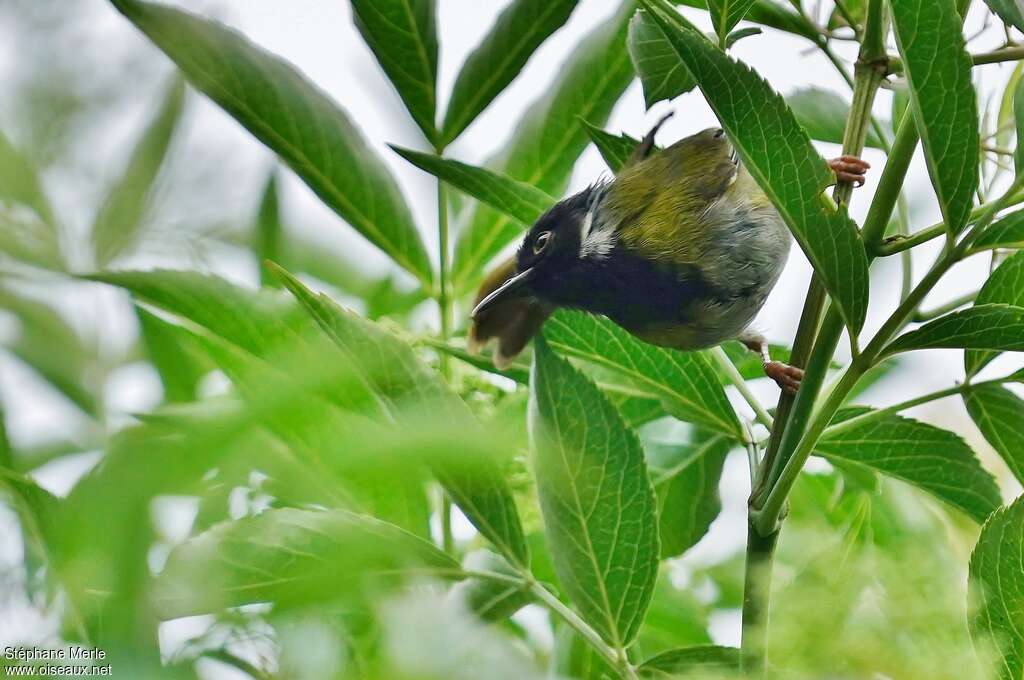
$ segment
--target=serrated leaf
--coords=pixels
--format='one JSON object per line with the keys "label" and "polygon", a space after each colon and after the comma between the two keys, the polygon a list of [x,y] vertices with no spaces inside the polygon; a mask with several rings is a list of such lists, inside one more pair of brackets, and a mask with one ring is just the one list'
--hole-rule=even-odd
{"label": "serrated leaf", "polygon": [[[625,47],[626,29],[634,4],[627,0],[615,15],[593,31],[576,46],[568,61],[559,68],[557,79],[540,99],[529,107],[528,112],[515,128],[507,147],[486,164],[492,168],[554,196],[560,196],[567,185],[574,165],[590,142],[582,120],[602,125],[634,76]],[[487,207],[478,206],[471,214],[456,243],[452,280],[456,289],[464,291],[475,284],[481,271],[508,243],[523,233],[521,227],[512,220]]]}
{"label": "serrated leaf", "polygon": [[[1006,304],[1024,308],[1024,252],[1018,252],[1000,264],[981,288],[973,306],[996,304]],[[996,353],[972,349],[968,349],[964,356],[965,369],[968,376],[973,376],[996,357]]]}
{"label": "serrated leaf", "polygon": [[[478,430],[479,426],[467,407],[434,372],[427,369],[417,359],[409,346],[378,326],[343,310],[324,295],[315,295],[287,272],[277,269],[285,285],[303,307],[350,360],[353,366],[377,365],[379,370],[366,376],[367,381],[393,410],[412,399],[430,405],[432,417],[470,432]],[[529,556],[514,500],[507,484],[492,460],[484,456],[460,461],[458,465],[450,465],[444,460],[433,461],[434,472],[453,499],[483,536],[492,542],[510,562],[522,566],[529,565]]]}
{"label": "serrated leaf", "polygon": [[970,252],[1001,248],[1012,249],[1024,249],[1024,209],[1008,214],[987,227],[971,245]]}
{"label": "serrated leaf", "polygon": [[391,146],[394,151],[412,164],[446,182],[517,221],[522,229],[527,227],[556,202],[554,198],[533,186],[488,169],[433,155]]}
{"label": "serrated leaf", "polygon": [[[837,144],[842,144],[847,119],[849,115],[850,105],[846,100],[835,92],[815,87],[809,87],[797,91],[786,97],[786,102],[800,124],[812,139]],[[873,128],[869,128],[865,145],[877,148],[884,148],[884,145]],[[881,123],[888,127],[888,120]]]}
{"label": "serrated leaf", "polygon": [[740,650],[736,648],[711,645],[698,646],[666,651],[643,662],[638,668],[641,677],[662,678],[669,677],[673,678],[687,675],[696,672],[700,673],[735,672],[739,670],[740,658]]}
{"label": "serrated leaf", "polygon": [[545,325],[545,337],[554,349],[565,355],[592,363],[617,373],[647,392],[661,398],[670,414],[682,420],[707,427],[735,438],[741,437],[739,422],[709,361],[702,352],[684,352],[657,347],[641,342],[607,320],[578,312],[559,311]]}
{"label": "serrated leaf", "polygon": [[963,21],[958,13],[955,0],[891,0],[893,26],[910,89],[911,103],[920,133],[930,176],[948,229],[957,235],[967,224],[978,182],[979,143],[977,97],[971,81],[972,60],[967,51],[962,33]]}
{"label": "serrated leaf", "polygon": [[727,56],[684,22],[665,0],[641,0],[659,24],[681,60],[696,77],[699,87],[738,151],[744,165],[771,200],[789,227],[851,329],[859,332],[866,314],[868,295],[867,258],[856,227],[843,208],[836,210],[826,206],[821,193],[835,178],[781,97],[758,75],[747,66]]}
{"label": "serrated leaf", "polygon": [[456,578],[462,572],[458,563],[433,545],[391,524],[343,510],[322,510],[272,509],[254,517],[223,523],[174,548],[156,581],[154,598],[160,617],[165,619],[215,612],[224,608],[262,602],[273,602],[276,611],[302,605],[333,600],[346,595],[357,595],[366,584],[365,577],[425,574]]}
{"label": "serrated leaf", "polygon": [[[772,0],[755,0],[746,15],[747,20],[804,37],[816,43],[820,40],[820,35],[816,27],[809,21],[787,7]],[[675,0],[675,4],[708,10],[708,0]]]}
{"label": "serrated leaf", "polygon": [[875,418],[853,420],[847,425],[842,424],[826,432],[816,446],[816,451],[827,458],[842,463],[864,466],[904,481],[925,491],[981,523],[1001,502],[1000,492],[992,476],[982,468],[970,447],[956,434],[931,425],[896,415],[883,415]]}
{"label": "serrated leaf", "polygon": [[733,27],[741,21],[754,3],[754,0],[708,0],[708,7],[714,29],[721,45],[725,45],[726,40]]}
{"label": "serrated leaf", "polygon": [[438,142],[438,134],[435,127],[438,50],[435,0],[351,0],[354,23],[402,100],[413,119],[431,144]]}
{"label": "serrated leaf", "polygon": [[1001,304],[983,304],[946,315],[899,337],[884,350],[884,355],[923,349],[947,348],[980,349],[998,351],[1024,351],[1024,308]]}
{"label": "serrated leaf", "polygon": [[432,276],[428,256],[398,184],[344,112],[332,99],[291,65],[254,44],[233,29],[186,12],[137,0],[110,1],[180,67],[185,77],[276,153],[330,208],[424,284],[430,284]]}
{"label": "serrated leaf", "polygon": [[617,173],[640,143],[640,141],[625,134],[615,135],[587,122],[586,126],[588,134],[606,163],[613,173]]}
{"label": "serrated leaf", "polygon": [[971,417],[985,438],[1005,462],[1018,481],[1024,482],[1024,400],[1003,386],[994,384],[970,386],[963,394],[964,403]]}
{"label": "serrated leaf", "polygon": [[670,100],[692,90],[696,85],[696,81],[687,69],[681,62],[659,26],[647,12],[641,11],[635,14],[629,25],[627,45],[634,68],[642,83],[646,107],[649,109],[656,103],[663,100]]}
{"label": "serrated leaf", "polygon": [[269,261],[277,262],[281,260],[283,230],[278,195],[278,176],[276,171],[272,171],[267,179],[262,192],[256,217],[253,245],[259,268],[261,286],[279,287],[280,283],[276,277],[266,275],[266,270],[262,263]]}
{"label": "serrated leaf", "polygon": [[1019,0],[985,0],[987,5],[995,12],[1004,23],[1015,28],[1020,31],[1024,31],[1024,9]]}
{"label": "serrated leaf", "polygon": [[504,9],[482,41],[466,59],[456,79],[445,115],[441,138],[442,144],[446,145],[458,137],[493,100],[519,73],[539,46],[566,22],[579,0],[515,0]]}
{"label": "serrated leaf", "polygon": [[529,423],[537,490],[554,564],[561,583],[583,617],[614,647],[622,650],[636,636],[653,592],[658,566],[658,545],[656,500],[648,475],[640,442],[598,388],[565,360],[554,354],[541,338],[535,345]]}
{"label": "serrated leaf", "polygon": [[996,511],[984,525],[971,557],[969,570],[971,599],[981,605],[969,620],[971,634],[980,648],[988,649],[994,646],[1001,658],[998,670],[998,680],[1018,680],[1024,672],[1024,630],[1020,623],[1024,605],[1024,582],[1021,578],[1021,565],[1024,561],[1024,497],[1020,497],[1011,504]]}
{"label": "serrated leaf", "polygon": [[698,542],[706,533],[721,509],[719,483],[725,458],[736,442],[732,438],[721,434],[703,434],[694,438],[693,443],[653,445],[646,446],[648,463],[659,502],[659,524],[662,559],[680,555]]}
{"label": "serrated leaf", "polygon": [[181,117],[185,96],[184,82],[175,77],[159,109],[138,140],[120,177],[110,188],[94,219],[90,232],[96,265],[102,268],[135,245],[145,224],[145,216],[156,179],[163,165]]}

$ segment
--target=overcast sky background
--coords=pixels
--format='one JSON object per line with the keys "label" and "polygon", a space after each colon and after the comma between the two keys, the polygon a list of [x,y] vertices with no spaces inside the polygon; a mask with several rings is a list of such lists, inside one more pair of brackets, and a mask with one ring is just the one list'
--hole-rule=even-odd
{"label": "overcast sky background", "polygon": [[[348,3],[343,0],[173,0],[173,5],[219,19],[295,65],[339,102],[391,169],[405,193],[430,252],[436,252],[435,180],[396,157],[385,144],[426,149],[424,142],[352,24]],[[3,0],[14,3],[0,10],[0,87],[16,81],[27,59],[56,55],[101,80],[124,73],[133,85],[104,123],[86,131],[72,169],[55,166],[46,171],[47,188],[73,229],[86,230],[93,213],[77,206],[93,203],[123,166],[125,152],[156,105],[172,71],[169,62],[103,0],[75,0],[77,17],[70,31],[34,37],[30,55],[19,41],[16,13],[27,0]],[[244,226],[253,215],[259,191],[274,162],[271,154],[217,107],[192,90],[172,161],[173,182],[164,188],[165,216],[139,254],[117,263],[122,268],[181,266],[212,271],[247,285],[256,284],[256,262],[224,251],[199,260],[187,243],[197,229],[220,224]],[[544,92],[580,39],[618,7],[613,0],[582,0],[569,22],[537,51],[521,75],[446,152],[450,157],[477,164],[504,145],[521,116]],[[23,446],[77,433],[83,426],[81,416],[13,359],[0,357],[0,386],[12,439]],[[731,53],[752,65],[783,95],[809,85],[834,90],[849,99],[849,90],[824,57],[804,40],[766,28],[765,34],[740,41]],[[348,263],[383,272],[389,261],[320,203],[302,183],[286,171],[282,203],[288,228],[303,231]],[[504,0],[438,0],[440,50],[439,101],[445,103],[463,60],[508,3]],[[98,286],[83,290],[53,284],[53,298],[85,334],[113,352],[134,334],[134,323],[124,295]],[[677,112],[658,135],[663,145],[717,123],[698,91],[645,111],[640,84],[636,80],[616,107],[606,128],[640,137],[666,110]],[[869,392],[867,398],[880,406],[946,386],[963,377],[961,352],[936,350],[909,356],[900,375]],[[791,343],[811,269],[795,246],[784,276],[754,325],[773,341]],[[743,518],[748,481],[742,460],[730,460],[723,482],[725,512],[690,560],[700,561],[732,551],[744,541]],[[144,411],[159,401],[159,379],[139,363],[123,370],[106,387],[105,400],[113,414]],[[961,432],[991,462],[993,458],[956,399],[919,408],[913,415]],[[941,218],[919,152],[907,181],[915,230]],[[867,330],[872,331],[893,308],[900,289],[895,261],[879,263]],[[925,304],[929,308],[975,287],[987,270],[987,259],[981,256],[957,268]],[[96,458],[87,456],[40,471],[40,482],[61,494]],[[608,170],[592,147],[577,164],[571,189],[580,189]],[[884,161],[880,153],[870,149],[864,156],[874,164],[866,187],[855,191],[851,212],[861,219]],[[0,611],[0,645],[23,639],[35,629]],[[996,65],[974,70],[985,94],[1003,86],[1011,68]],[[739,635],[738,618],[725,620],[715,628],[718,643],[734,644]],[[0,128],[17,136],[18,124],[11,103],[0,97]],[[973,52],[1001,45],[1002,30],[991,28],[970,44]],[[875,113],[889,120],[891,93],[881,91]],[[918,274],[928,266],[936,249],[927,248],[915,257]],[[982,13],[976,7],[966,22],[969,36],[980,29]],[[769,385],[757,385],[758,393],[772,405],[778,392]],[[686,9],[687,17],[710,30],[705,12]],[[211,185],[216,189],[215,200],[189,201],[191,193],[204,196]],[[839,43],[836,50],[852,60],[856,46]],[[995,376],[1013,360],[1003,358],[988,370]],[[3,543],[3,553],[14,556],[21,550],[15,543]],[[820,145],[824,156],[838,155],[838,146]],[[1006,492],[1017,492],[1003,475]],[[14,332],[0,321],[0,334]]]}

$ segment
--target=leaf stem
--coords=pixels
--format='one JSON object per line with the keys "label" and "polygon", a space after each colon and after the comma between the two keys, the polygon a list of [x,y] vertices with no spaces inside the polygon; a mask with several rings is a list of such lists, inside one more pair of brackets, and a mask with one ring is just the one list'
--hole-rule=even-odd
{"label": "leaf stem", "polygon": [[[446,184],[439,178],[437,184],[437,205],[439,272],[439,285],[437,294],[440,322],[440,341],[446,345],[451,338],[452,308],[450,292],[450,265],[449,226]],[[452,501],[447,492],[442,489],[440,515],[441,513],[442,546],[445,552],[453,555],[455,548],[451,517],[452,513]],[[439,352],[439,367],[444,380],[450,383],[452,378],[450,357],[444,352]],[[442,149],[437,148],[437,155],[441,157]]]}
{"label": "leaf stem", "polygon": [[717,346],[710,351],[721,369],[726,375],[753,411],[758,421],[770,430],[774,424],[771,416],[750,389],[746,381],[738,371],[735,366],[721,346]]}
{"label": "leaf stem", "polygon": [[919,323],[929,321],[959,308],[974,301],[980,291],[973,291],[927,311],[918,310],[913,313],[911,317],[912,322]]}
{"label": "leaf stem", "polygon": [[773,558],[778,539],[778,531],[763,536],[751,522],[748,528],[748,535],[746,551],[742,613],[741,668],[746,678],[760,678],[765,676],[767,668],[767,633]]}
{"label": "leaf stem", "polygon": [[[976,66],[1024,59],[1024,46],[1009,46],[983,53],[971,54],[972,63]],[[890,73],[898,73],[903,71],[903,63],[900,57],[893,56],[888,59]]]}

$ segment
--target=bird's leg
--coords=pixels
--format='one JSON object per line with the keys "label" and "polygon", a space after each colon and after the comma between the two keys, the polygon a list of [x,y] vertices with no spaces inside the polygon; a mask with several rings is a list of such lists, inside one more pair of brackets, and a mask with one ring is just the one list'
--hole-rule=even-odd
{"label": "bird's leg", "polygon": [[851,183],[861,187],[865,181],[865,173],[870,168],[870,164],[858,157],[849,155],[843,155],[828,162],[829,167],[833,170],[839,182]]}
{"label": "bird's leg", "polygon": [[764,371],[766,375],[777,383],[781,389],[791,394],[796,393],[804,376],[804,370],[779,361],[772,360],[766,339],[759,334],[750,331],[746,331],[737,338],[750,350],[759,354],[762,358]]}

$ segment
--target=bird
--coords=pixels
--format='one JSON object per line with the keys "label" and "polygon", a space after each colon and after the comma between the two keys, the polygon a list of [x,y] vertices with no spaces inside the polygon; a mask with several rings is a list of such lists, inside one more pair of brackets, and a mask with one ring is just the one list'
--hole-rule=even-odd
{"label": "bird", "polygon": [[[708,128],[658,151],[653,140],[670,113],[652,127],[616,174],[552,205],[529,229],[515,253],[486,275],[475,299],[466,345],[477,353],[492,339],[498,342],[492,361],[503,369],[520,353],[555,309],[568,308],[606,317],[644,343],[684,351],[705,349],[735,338],[760,355],[765,373],[785,391],[795,393],[804,374],[800,368],[772,359],[765,337],[749,327],[778,280],[788,258],[792,236],[780,215],[747,169],[722,128]],[[846,155],[828,162],[838,181],[862,185],[870,165],[858,157]]]}

